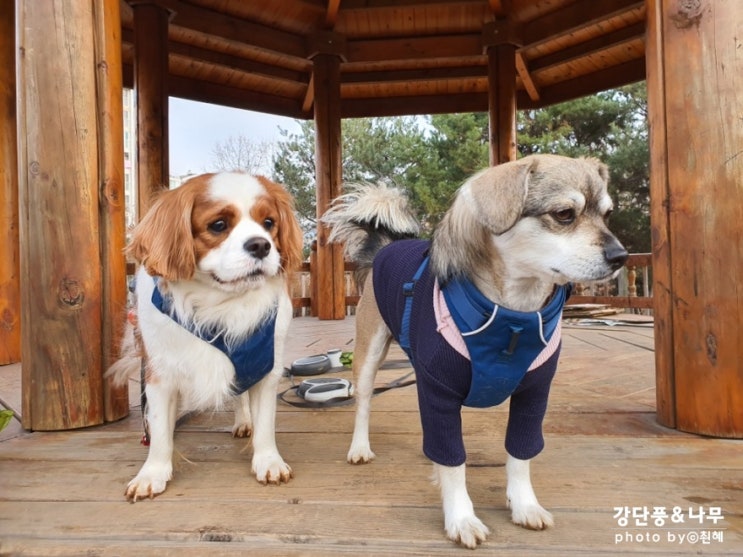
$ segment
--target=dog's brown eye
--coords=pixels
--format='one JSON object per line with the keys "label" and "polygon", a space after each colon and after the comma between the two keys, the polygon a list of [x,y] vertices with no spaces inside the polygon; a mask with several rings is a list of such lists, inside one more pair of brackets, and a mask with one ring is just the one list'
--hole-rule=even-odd
{"label": "dog's brown eye", "polygon": [[574,209],[565,209],[551,213],[552,218],[561,224],[570,224],[574,221],[576,217]]}
{"label": "dog's brown eye", "polygon": [[219,219],[207,225],[208,230],[213,233],[218,234],[223,233],[227,229],[228,225],[225,219]]}
{"label": "dog's brown eye", "polygon": [[270,218],[266,218],[263,222],[263,226],[265,230],[270,231],[275,226],[275,222],[274,219]]}

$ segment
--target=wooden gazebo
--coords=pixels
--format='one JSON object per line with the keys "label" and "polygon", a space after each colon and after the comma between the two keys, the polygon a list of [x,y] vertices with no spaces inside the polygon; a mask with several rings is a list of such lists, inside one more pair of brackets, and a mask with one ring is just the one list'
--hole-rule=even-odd
{"label": "wooden gazebo", "polygon": [[[140,212],[146,209],[152,192],[168,182],[167,143],[168,95],[316,121],[318,209],[321,213],[341,188],[340,122],[347,117],[489,111],[492,164],[515,158],[515,109],[542,106],[647,78],[651,124],[653,264],[658,418],[663,425],[704,434],[743,438],[743,306],[740,286],[743,281],[743,95],[743,60],[740,56],[743,14],[736,0],[488,0],[274,0],[265,3],[236,0],[20,0],[0,2],[0,123],[0,220],[9,232],[0,253],[0,365],[23,359],[23,427],[35,430],[76,428],[118,419],[128,411],[126,392],[108,388],[102,374],[113,357],[126,300],[123,207],[122,86],[133,86],[137,93]],[[319,314],[322,319],[343,318],[342,254],[326,242],[326,230],[318,231]]]}

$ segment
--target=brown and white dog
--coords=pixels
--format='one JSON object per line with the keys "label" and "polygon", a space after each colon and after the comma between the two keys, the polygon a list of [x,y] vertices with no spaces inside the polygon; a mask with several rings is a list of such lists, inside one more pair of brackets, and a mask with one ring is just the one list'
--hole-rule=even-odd
{"label": "brown and white dog", "polygon": [[[472,549],[485,540],[489,530],[476,516],[466,486],[460,409],[483,384],[474,381],[474,368],[481,365],[461,341],[494,326],[502,312],[537,319],[534,344],[540,357],[528,360],[515,390],[507,389],[500,400],[510,396],[509,422],[506,437],[507,500],[514,523],[534,530],[553,526],[553,516],[538,503],[530,480],[530,461],[544,446],[541,428],[550,384],[559,356],[559,322],[566,293],[559,299],[551,321],[555,328],[548,343],[544,335],[543,314],[561,292],[569,292],[568,283],[601,280],[614,275],[626,260],[627,252],[605,225],[613,204],[607,192],[608,168],[596,160],[537,155],[483,170],[462,185],[429,244],[414,239],[420,229],[400,191],[382,186],[359,186],[340,198],[323,219],[332,228],[331,241],[344,242],[347,257],[358,264],[358,282],[364,289],[357,309],[354,369],[357,405],[353,438],[347,458],[350,463],[367,463],[375,457],[369,442],[370,404],[375,376],[393,337],[403,346],[404,330],[416,373],[426,455],[434,462],[434,479],[441,489],[446,532],[450,539]],[[465,283],[491,309],[478,315],[485,324],[476,330],[461,331],[447,316],[461,309],[442,294],[451,283]],[[507,361],[525,339],[520,328],[513,328],[502,349],[491,350],[490,340],[484,343],[488,370],[494,367],[492,355]],[[409,314],[409,328],[400,325],[399,315]]]}
{"label": "brown and white dog", "polygon": [[[267,179],[242,173],[220,173],[195,176],[178,188],[162,193],[135,229],[126,252],[140,264],[136,277],[136,327],[130,326],[124,340],[122,358],[107,372],[120,382],[140,367],[143,358],[146,381],[146,420],[151,438],[148,457],[137,475],[127,485],[125,496],[132,501],[161,494],[172,475],[173,432],[179,412],[222,408],[235,397],[234,436],[253,436],[252,470],[260,483],[288,482],[293,472],[279,454],[275,441],[276,390],[281,376],[284,341],[293,314],[286,277],[301,261],[302,235],[294,213],[293,200],[285,189]],[[248,347],[253,338],[258,346]]]}

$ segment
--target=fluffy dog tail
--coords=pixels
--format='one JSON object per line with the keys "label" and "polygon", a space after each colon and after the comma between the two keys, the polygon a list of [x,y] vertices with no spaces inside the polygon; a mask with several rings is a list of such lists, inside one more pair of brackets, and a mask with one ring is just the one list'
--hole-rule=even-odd
{"label": "fluffy dog tail", "polygon": [[129,378],[134,377],[139,378],[142,362],[142,356],[141,343],[138,337],[138,333],[135,328],[131,323],[127,322],[122,337],[120,347],[120,357],[105,372],[104,377],[108,378],[112,378],[112,383],[116,386],[120,386],[126,384]]}
{"label": "fluffy dog tail", "polygon": [[375,255],[383,247],[396,240],[418,237],[420,230],[419,223],[411,211],[406,195],[399,189],[390,187],[384,184],[357,184],[348,187],[347,193],[337,198],[332,206],[322,218],[323,222],[332,228],[329,241],[333,243],[344,243],[344,251],[347,259],[357,264],[356,279],[358,284],[363,284],[363,279],[372,265]]}

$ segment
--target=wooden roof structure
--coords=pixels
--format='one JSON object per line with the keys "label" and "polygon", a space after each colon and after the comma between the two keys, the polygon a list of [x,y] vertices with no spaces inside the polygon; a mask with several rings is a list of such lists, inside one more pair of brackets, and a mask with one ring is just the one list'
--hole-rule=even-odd
{"label": "wooden roof structure", "polygon": [[[102,374],[115,358],[127,300],[124,248],[122,85],[135,86],[137,99],[137,167],[141,215],[147,208],[152,193],[168,183],[168,96],[173,96],[315,120],[317,210],[321,214],[342,190],[341,121],[344,117],[488,110],[491,165],[516,158],[516,109],[548,104],[646,78],[651,136],[651,212],[658,422],[671,427],[708,435],[743,438],[743,295],[743,187],[743,59],[740,55],[743,19],[738,0],[269,0],[99,0],[92,2],[17,0],[0,4],[0,224],[10,233],[0,245],[0,364],[23,360],[23,426],[32,430],[72,429],[117,420],[128,413],[128,394],[112,387]],[[343,319],[345,301],[342,250],[327,242],[328,230],[318,229],[316,277],[320,319]]]}
{"label": "wooden roof structure", "polygon": [[[507,43],[515,45],[517,103],[519,108],[539,107],[645,79],[645,2],[634,0],[373,0],[272,0],[268,2],[248,2],[241,0],[175,0],[161,3],[171,11],[168,26],[168,95],[297,118],[313,118],[313,57],[319,53],[335,52],[341,59],[341,117],[444,113],[488,110],[488,47]],[[126,1],[122,5],[124,82],[133,86],[134,42],[134,13]]]}

